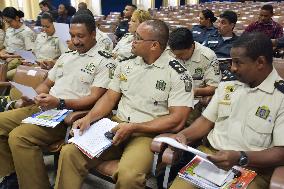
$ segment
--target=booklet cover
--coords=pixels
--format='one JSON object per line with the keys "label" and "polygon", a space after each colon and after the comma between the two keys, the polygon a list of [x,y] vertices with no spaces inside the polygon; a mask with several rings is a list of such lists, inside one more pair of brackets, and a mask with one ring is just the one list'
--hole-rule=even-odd
{"label": "booklet cover", "polygon": [[[247,188],[248,184],[254,179],[257,173],[251,170],[245,169],[241,167],[235,166],[229,171],[225,171],[220,169],[218,170],[214,168],[212,170],[212,165],[208,161],[204,161],[204,159],[198,156],[195,156],[192,161],[189,162],[186,166],[182,168],[178,174],[182,178],[201,188],[212,189],[243,189]],[[236,178],[233,169],[237,170],[241,172],[240,176]]]}
{"label": "booklet cover", "polygon": [[33,124],[41,126],[50,127],[54,128],[55,127],[64,120],[64,119],[68,114],[72,112],[72,110],[63,109],[63,110],[52,109],[50,110],[39,112],[23,120],[22,119],[22,123]]}

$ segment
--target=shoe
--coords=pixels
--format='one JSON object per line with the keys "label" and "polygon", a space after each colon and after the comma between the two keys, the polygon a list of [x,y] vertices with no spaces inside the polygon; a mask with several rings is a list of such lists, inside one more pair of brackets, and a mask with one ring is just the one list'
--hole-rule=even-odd
{"label": "shoe", "polygon": [[19,189],[18,182],[17,178],[16,173],[12,173],[11,175],[4,177],[3,181],[0,184],[0,189]]}

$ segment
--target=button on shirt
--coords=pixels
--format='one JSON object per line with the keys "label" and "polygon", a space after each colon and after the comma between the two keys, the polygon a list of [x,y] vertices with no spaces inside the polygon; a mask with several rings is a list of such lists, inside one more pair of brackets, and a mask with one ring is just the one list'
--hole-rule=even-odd
{"label": "button on shirt", "polygon": [[223,38],[218,32],[217,34],[211,35],[208,38],[203,44],[205,46],[213,50],[219,59],[220,58],[229,58],[230,56],[230,51],[232,47],[232,43],[238,38],[234,33],[232,38],[225,40]]}
{"label": "button on shirt", "polygon": [[284,94],[274,87],[275,81],[282,80],[274,68],[269,76],[258,86],[254,88],[251,88],[247,85],[238,81],[221,82],[208,106],[203,112],[203,116],[216,124],[207,137],[210,143],[215,149],[222,150],[251,151],[260,151],[275,146],[284,146],[284,141],[283,137],[284,129]]}
{"label": "button on shirt", "polygon": [[194,25],[192,29],[192,33],[194,41],[201,43],[203,43],[208,37],[210,35],[216,34],[218,32],[216,27],[213,26],[208,28],[200,25]]}
{"label": "button on shirt", "polygon": [[[95,46],[85,53],[80,54],[76,51],[69,52],[64,54],[60,56],[55,65],[49,72],[48,77],[50,80],[55,82],[54,86],[50,90],[50,94],[58,98],[69,99],[77,99],[81,97],[86,96],[91,94],[91,88],[96,87],[107,88],[110,80],[110,69],[114,69],[115,62],[111,59],[112,58],[108,59],[98,53],[99,50],[97,46]],[[113,66],[109,67],[110,63]]]}
{"label": "button on shirt", "polygon": [[67,51],[67,45],[64,45],[59,39],[59,38],[54,35],[50,36],[43,32],[42,31],[39,35],[38,33],[35,43],[35,47],[33,51],[38,61],[49,60],[53,60],[57,58],[62,54]]}
{"label": "button on shirt", "polygon": [[128,33],[124,35],[117,44],[113,50],[112,53],[116,54],[118,60],[122,60],[129,57],[133,55],[131,52],[132,48],[132,43],[134,38],[133,34],[129,33]]}
{"label": "button on shirt", "polygon": [[7,52],[9,53],[13,53],[17,50],[30,50],[34,49],[34,43],[36,35],[31,29],[23,24],[22,25],[20,28],[16,29],[10,27],[6,30],[6,34],[4,44],[5,47]]}
{"label": "button on shirt", "polygon": [[[114,76],[110,83],[109,88],[110,89],[122,94],[118,107],[117,116],[123,121],[130,121],[136,123],[138,123],[152,120],[159,117],[164,116],[169,114],[169,107],[176,106],[180,106],[193,107],[193,93],[191,85],[192,83],[192,79],[188,71],[184,68],[184,72],[180,74],[170,66],[169,61],[174,59],[165,51],[153,64],[149,65],[145,63],[143,59],[139,57],[121,62],[117,67],[115,71]],[[186,86],[191,87],[186,89]]]}

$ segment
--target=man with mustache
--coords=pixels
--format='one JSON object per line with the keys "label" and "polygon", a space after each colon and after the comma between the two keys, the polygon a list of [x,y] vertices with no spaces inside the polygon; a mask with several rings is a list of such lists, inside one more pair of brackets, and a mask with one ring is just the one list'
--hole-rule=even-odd
{"label": "man with mustache", "polygon": [[54,128],[43,127],[30,124],[21,124],[22,120],[38,112],[42,109],[46,110],[55,108],[60,109],[82,110],[91,108],[105,92],[116,64],[107,55],[102,53],[96,44],[96,28],[94,18],[88,15],[79,15],[72,18],[70,28],[71,40],[74,45],[75,50],[66,53],[60,56],[53,68],[48,72],[48,77],[43,83],[38,86],[36,90],[38,94],[33,100],[27,100],[27,98],[22,98],[25,107],[1,113],[0,114],[0,177],[4,177],[0,187],[7,188],[17,185],[16,173],[18,178],[18,182],[21,189],[50,189],[50,184],[45,168],[41,147],[45,147],[64,138],[66,133],[66,128],[62,123]]}

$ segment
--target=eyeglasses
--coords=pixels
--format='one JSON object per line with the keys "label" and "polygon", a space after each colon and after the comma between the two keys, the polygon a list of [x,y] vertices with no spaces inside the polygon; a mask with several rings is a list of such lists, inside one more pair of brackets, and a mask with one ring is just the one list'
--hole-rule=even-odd
{"label": "eyeglasses", "polygon": [[137,33],[135,33],[134,36],[134,41],[156,41],[158,40],[154,40],[148,39],[150,40],[144,39]]}

